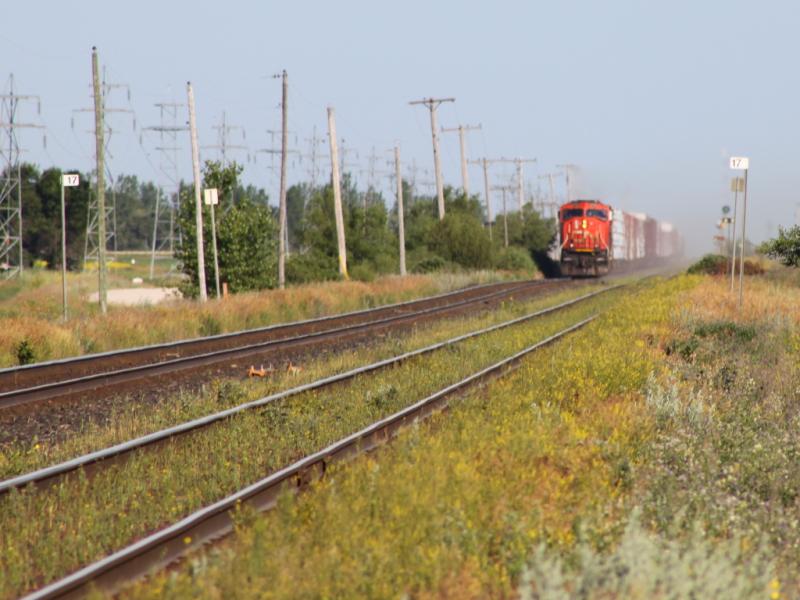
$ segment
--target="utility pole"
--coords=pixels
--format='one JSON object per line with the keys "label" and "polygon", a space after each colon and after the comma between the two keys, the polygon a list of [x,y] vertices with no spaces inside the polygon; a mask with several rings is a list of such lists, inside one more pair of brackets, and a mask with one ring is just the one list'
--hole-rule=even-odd
{"label": "utility pole", "polygon": [[394,147],[396,188],[397,192],[398,225],[399,243],[400,275],[405,277],[406,273],[405,239],[404,226],[403,184],[401,174],[400,157],[400,150],[398,145]]}
{"label": "utility pole", "polygon": [[341,187],[339,170],[338,153],[334,108],[327,107],[330,150],[330,155],[332,174],[332,182],[334,198],[335,226],[336,224],[339,265],[339,273],[346,279],[348,279],[346,252],[346,244],[343,218],[341,194]]}
{"label": "utility pole", "polygon": [[[116,182],[112,173],[109,160],[104,159],[105,174],[111,184],[111,203],[104,202],[105,214],[99,213],[97,199],[90,200],[87,210],[87,225],[84,250],[84,263],[97,254],[100,245],[105,245],[107,250],[110,241],[115,252],[117,248],[116,221]],[[131,93],[129,85],[122,83],[108,83],[106,76],[106,69],[104,66],[101,73],[98,67],[99,84],[104,126],[104,151],[108,157],[113,157],[110,150],[111,140],[115,131],[107,122],[107,115],[114,113],[126,113],[132,115],[132,124],[134,132],[136,128],[135,114],[131,108],[120,108],[108,106],[108,98],[113,90],[126,90],[129,106]],[[74,109],[72,113],[95,113],[95,107]],[[104,220],[105,240],[99,236],[99,222]],[[96,131],[89,130],[91,134],[96,138]],[[71,124],[74,130],[74,117]]]}
{"label": "utility pole", "polygon": [[539,176],[539,179],[547,179],[549,188],[548,199],[548,204],[550,208],[552,217],[555,217],[557,204],[555,198],[555,184],[554,180],[555,174],[551,172]]}
{"label": "utility pole", "polygon": [[288,76],[286,70],[281,72],[282,86],[282,99],[281,104],[282,116],[281,139],[281,155],[279,201],[279,255],[278,276],[280,289],[285,288],[285,265],[288,236],[287,223],[287,190],[286,186],[288,142]]}
{"label": "utility pole", "polygon": [[501,185],[503,186],[495,186],[491,189],[500,190],[502,193],[503,221],[504,221],[504,247],[508,249],[509,243],[508,231],[507,212],[507,207],[506,196],[507,192],[514,189],[510,186]]}
{"label": "utility pole", "polygon": [[528,163],[536,163],[538,159],[525,159],[517,157],[518,158],[505,158],[495,159],[495,162],[508,163],[516,164],[517,182],[518,207],[520,214],[520,218],[522,218],[523,212],[522,212],[524,201],[524,189],[523,168],[523,164]]}
{"label": "utility pole", "polygon": [[490,242],[493,238],[492,227],[492,222],[493,218],[490,194],[490,185],[489,181],[488,166],[495,160],[483,158],[479,160],[468,161],[471,163],[481,165],[482,167],[484,179],[484,191],[487,210],[488,227]]}
{"label": "utility pole", "polygon": [[451,132],[458,132],[459,136],[460,152],[462,179],[462,188],[466,197],[469,198],[469,184],[467,164],[465,132],[473,130],[481,130],[482,128],[481,124],[476,125],[459,125],[453,128],[442,128],[442,133]]}
{"label": "utility pole", "polygon": [[191,82],[187,82],[187,99],[189,114],[193,173],[196,219],[197,269],[200,301],[204,303],[207,299],[203,234],[203,206],[201,200],[201,184],[199,160],[199,151],[197,135],[195,107],[193,90]]}
{"label": "utility pole", "polygon": [[412,105],[423,104],[428,108],[430,113],[435,174],[438,205],[438,211],[439,219],[442,220],[445,215],[444,194],[441,167],[436,111],[439,105],[446,102],[455,102],[455,98],[427,98],[420,100],[412,101],[408,104]]}
{"label": "utility pole", "polygon": [[570,170],[579,168],[574,164],[567,163],[560,165],[555,165],[559,168],[563,168],[564,170],[566,191],[566,202],[572,202],[572,196],[571,181]]}
{"label": "utility pole", "polygon": [[98,238],[100,242],[98,246],[98,266],[99,300],[101,312],[104,316],[107,312],[107,291],[106,252],[105,185],[104,176],[105,172],[104,159],[104,126],[103,101],[101,95],[97,49],[93,46],[92,53],[92,65],[94,100],[95,118],[96,162],[97,176],[96,181],[97,189],[96,194],[98,210]]}
{"label": "utility pole", "polygon": [[[171,197],[173,192],[164,193],[164,185],[160,186],[157,194],[154,214],[153,237],[151,248],[150,279],[154,279],[155,258],[156,252],[167,248],[171,254],[174,250],[176,205],[179,201],[180,191],[180,181],[178,169],[178,152],[177,137],[178,133],[188,131],[188,127],[184,125],[178,125],[178,111],[186,105],[173,102],[162,102],[155,104],[160,114],[160,122],[158,126],[145,127],[142,131],[153,131],[159,135],[159,144],[154,148],[160,152],[160,171],[167,178],[166,182],[170,189],[175,189],[174,201]],[[159,230],[163,231],[165,225],[168,226],[167,233],[159,244]]]}
{"label": "utility pole", "polygon": [[41,113],[41,102],[38,96],[16,94],[14,87],[14,74],[9,77],[8,93],[0,94],[0,129],[4,129],[7,139],[0,146],[0,162],[4,163],[0,181],[0,265],[5,265],[1,278],[8,279],[22,274],[23,268],[22,189],[20,151],[17,133],[18,129],[44,128],[37,124],[20,122],[17,118],[17,112],[22,102],[35,101],[37,105],[37,115]]}

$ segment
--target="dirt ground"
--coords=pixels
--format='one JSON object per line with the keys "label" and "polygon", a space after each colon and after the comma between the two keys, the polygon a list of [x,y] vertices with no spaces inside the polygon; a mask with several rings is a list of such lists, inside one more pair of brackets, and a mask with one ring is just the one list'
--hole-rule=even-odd
{"label": "dirt ground", "polygon": [[[108,303],[118,305],[132,306],[148,304],[157,304],[164,301],[179,299],[181,295],[177,288],[156,288],[138,287],[136,288],[121,288],[108,290]],[[93,293],[89,295],[89,302],[98,302],[98,293]]]}

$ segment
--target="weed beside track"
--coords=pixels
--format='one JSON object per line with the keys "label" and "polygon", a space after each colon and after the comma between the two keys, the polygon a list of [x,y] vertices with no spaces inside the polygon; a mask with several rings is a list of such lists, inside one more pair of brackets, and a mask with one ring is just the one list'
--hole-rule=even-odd
{"label": "weed beside track", "polygon": [[0,528],[6,534],[0,544],[0,566],[7,575],[3,594],[13,594],[48,581],[98,557],[151,530],[236,489],[297,458],[406,405],[565,326],[614,303],[622,292],[611,292],[541,319],[489,334],[368,377],[358,378],[350,385],[313,394],[305,394],[252,413],[240,415],[222,425],[182,438],[155,452],[143,453],[98,474],[90,483],[79,475],[43,491],[28,490],[13,492],[1,501]]}

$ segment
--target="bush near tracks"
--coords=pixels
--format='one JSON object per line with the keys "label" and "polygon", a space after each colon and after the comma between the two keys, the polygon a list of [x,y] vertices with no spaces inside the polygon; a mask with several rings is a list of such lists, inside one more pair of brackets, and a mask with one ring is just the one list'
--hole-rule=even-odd
{"label": "bush near tracks", "polygon": [[[712,254],[707,254],[698,261],[693,264],[688,268],[687,273],[692,274],[724,275],[729,274],[731,269],[730,258],[722,255]],[[754,259],[745,259],[744,264],[744,271],[745,275],[756,275],[765,273],[765,267],[758,260]],[[738,258],[733,272],[738,275],[740,268],[740,263]]]}
{"label": "bush near tracks", "polygon": [[611,548],[624,530],[637,474],[656,433],[657,421],[639,395],[653,372],[660,373],[663,354],[656,341],[668,335],[670,317],[681,294],[698,282],[685,277],[658,284],[620,304],[594,323],[565,340],[526,359],[519,370],[454,404],[450,412],[403,433],[393,444],[350,465],[336,466],[312,491],[297,498],[284,496],[277,510],[262,517],[242,513],[236,540],[226,547],[188,562],[179,575],[162,575],[127,592],[129,597],[229,597],[364,597],[467,598],[512,596],[530,561],[544,548],[556,556],[568,556],[584,542],[599,553]]}
{"label": "bush near tracks", "polygon": [[[354,379],[351,384],[299,395],[257,410],[242,413],[226,421],[131,456],[128,460],[95,474],[90,481],[79,472],[42,490],[29,488],[0,497],[0,567],[0,598],[11,597],[65,574],[234,491],[311,452],[317,450],[450,384],[606,307],[616,304],[625,291],[612,291],[544,317],[468,340],[379,372]],[[244,387],[232,385],[219,388],[220,408],[247,400]],[[516,313],[521,307],[512,304],[498,312]],[[437,328],[427,327],[416,340],[423,339]],[[554,304],[554,298],[536,300],[536,304]],[[36,457],[21,457],[19,462],[34,462]],[[475,319],[493,320],[495,313]],[[402,350],[405,342],[396,342]]]}

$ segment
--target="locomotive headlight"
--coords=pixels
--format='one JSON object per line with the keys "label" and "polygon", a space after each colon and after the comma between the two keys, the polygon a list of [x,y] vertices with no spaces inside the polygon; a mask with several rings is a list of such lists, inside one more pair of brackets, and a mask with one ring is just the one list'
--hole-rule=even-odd
{"label": "locomotive headlight", "polygon": [[588,220],[584,219],[582,221],[582,228],[585,229],[587,228],[587,221]]}

